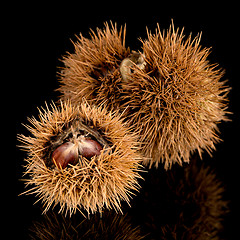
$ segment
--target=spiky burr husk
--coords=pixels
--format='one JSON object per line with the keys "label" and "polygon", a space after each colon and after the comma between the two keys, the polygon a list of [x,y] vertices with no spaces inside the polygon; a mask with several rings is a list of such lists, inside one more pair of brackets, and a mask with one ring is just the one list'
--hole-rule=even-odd
{"label": "spiky burr husk", "polygon": [[63,61],[65,65],[61,74],[61,85],[60,90],[63,94],[62,99],[69,99],[77,105],[83,97],[97,104],[105,102],[109,109],[119,109],[135,128],[134,131],[140,136],[139,140],[144,143],[142,153],[146,156],[144,164],[158,167],[159,163],[163,163],[166,169],[170,168],[173,163],[189,162],[190,154],[197,150],[200,155],[204,149],[210,154],[219,140],[217,123],[226,120],[227,96],[229,89],[221,79],[225,72],[216,64],[212,64],[207,60],[211,48],[202,48],[200,44],[200,35],[193,39],[190,35],[187,39],[181,30],[175,30],[173,23],[165,33],[158,27],[155,34],[148,32],[147,40],[142,40],[143,48],[143,53],[130,53],[130,49],[125,47],[125,30],[118,32],[116,26],[111,28],[107,24],[104,30],[97,29],[97,33],[92,32],[91,39],[87,39],[81,36],[75,44],[75,52],[65,57]]}
{"label": "spiky burr husk", "polygon": [[132,74],[128,76],[128,81],[123,81],[122,87],[123,91],[121,96],[123,104],[122,109],[127,108],[126,115],[133,125],[135,123],[135,131],[140,133],[140,141],[145,142],[143,149],[146,159],[145,164],[155,165],[157,168],[159,163],[163,162],[166,169],[170,168],[173,163],[189,162],[189,158],[192,152],[197,150],[201,156],[202,150],[206,150],[209,154],[215,147],[215,143],[219,142],[217,123],[227,120],[226,113],[227,100],[226,96],[229,89],[221,79],[224,72],[218,65],[209,63],[208,58],[210,49],[201,47],[200,42],[201,34],[193,39],[190,34],[186,39],[182,30],[174,29],[173,23],[168,30],[161,32],[159,25],[155,34],[148,32],[148,36],[146,40],[142,41],[145,64],[144,68],[140,68],[135,64],[131,65],[132,70]]}
{"label": "spiky burr husk", "polygon": [[[29,174],[29,179],[26,180],[26,184],[33,187],[25,193],[33,193],[37,194],[44,204],[45,212],[52,206],[60,205],[60,212],[64,211],[74,213],[77,209],[82,210],[86,210],[88,214],[100,211],[105,208],[121,211],[121,199],[129,203],[132,191],[138,190],[139,186],[136,179],[140,177],[138,173],[140,167],[139,163],[141,158],[138,152],[138,145],[136,141],[136,136],[132,134],[127,126],[116,112],[108,112],[103,106],[99,107],[92,107],[84,103],[74,107],[68,102],[67,103],[61,102],[60,107],[56,107],[53,103],[52,108],[46,107],[46,109],[40,110],[39,120],[33,117],[29,120],[31,124],[28,128],[33,136],[26,136],[20,135],[20,140],[24,143],[23,147],[28,151],[28,155],[26,167],[26,174]],[[88,136],[92,136],[95,140],[102,144],[103,148],[99,155],[94,156],[89,159],[79,155],[76,164],[69,164],[63,168],[62,166],[58,166],[52,157],[55,149],[67,142],[74,134],[80,134],[82,125],[87,132]]]}
{"label": "spiky burr husk", "polygon": [[117,24],[109,26],[106,22],[104,30],[99,29],[95,32],[91,30],[90,39],[86,38],[81,35],[77,37],[77,41],[74,44],[75,49],[74,53],[64,56],[62,60],[64,64],[64,68],[62,68],[60,75],[60,80],[61,86],[58,90],[62,93],[62,99],[70,99],[72,103],[78,104],[84,98],[97,105],[105,102],[107,107],[116,109],[116,103],[120,102],[121,84],[122,79],[119,68],[121,61],[129,55],[130,49],[125,47],[125,40],[126,28],[121,27],[118,32]]}

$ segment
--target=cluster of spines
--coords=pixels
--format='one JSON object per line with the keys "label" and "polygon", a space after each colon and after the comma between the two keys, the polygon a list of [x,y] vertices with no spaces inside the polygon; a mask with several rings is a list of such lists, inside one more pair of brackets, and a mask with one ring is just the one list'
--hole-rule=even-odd
{"label": "cluster of spines", "polygon": [[[60,109],[53,105],[52,110],[49,109],[41,111],[39,116],[40,120],[33,118],[30,121],[33,126],[27,126],[33,136],[20,136],[20,140],[25,143],[23,147],[29,152],[29,158],[27,159],[26,172],[30,177],[27,181],[27,185],[36,185],[26,192],[33,193],[39,196],[39,200],[44,202],[45,212],[51,207],[60,203],[60,212],[63,212],[65,208],[67,212],[73,213],[78,209],[82,209],[86,210],[88,214],[100,211],[104,208],[112,209],[113,208],[117,211],[121,211],[121,199],[129,203],[132,191],[136,191],[140,188],[136,178],[140,178],[139,174],[141,157],[137,151],[138,148],[136,138],[122,121],[119,116],[114,113],[108,113],[106,109],[102,108],[91,107],[83,104],[78,107],[74,107],[68,103],[62,103]],[[65,169],[53,168],[47,167],[45,155],[49,141],[55,136],[63,131],[63,129],[73,121],[73,120],[84,119],[90,122],[95,126],[102,129],[102,131],[106,137],[112,144],[110,148],[104,149],[99,156],[95,156],[90,159],[81,158],[81,164],[71,165]]]}
{"label": "cluster of spines", "polygon": [[130,52],[129,48],[125,48],[125,43],[126,27],[122,28],[122,26],[118,32],[117,25],[111,24],[111,28],[106,22],[104,30],[99,29],[95,32],[91,30],[90,39],[86,38],[81,35],[77,37],[77,41],[74,43],[75,53],[66,55],[62,60],[65,66],[60,73],[60,80],[61,86],[59,90],[62,94],[62,99],[70,99],[72,103],[77,104],[84,98],[90,102],[94,102],[97,105],[104,102],[108,106],[115,108],[115,103],[119,101],[120,91],[119,85],[121,81],[121,75],[119,70],[119,66],[122,60],[128,56]]}
{"label": "cluster of spines", "polygon": [[148,32],[148,38],[142,42],[145,62],[146,62],[145,69],[141,69],[133,65],[133,73],[127,83],[123,83],[123,88],[126,92],[122,96],[124,100],[123,108],[128,107],[128,119],[136,126],[135,130],[139,132],[141,142],[145,141],[144,152],[148,159],[146,163],[150,163],[150,167],[155,164],[156,168],[161,161],[167,170],[172,164],[177,161],[180,165],[184,162],[188,162],[192,152],[197,150],[201,156],[202,149],[208,150],[209,154],[214,147],[215,143],[219,141],[217,123],[227,120],[226,114],[227,102],[226,96],[229,90],[225,85],[225,81],[221,81],[224,71],[218,68],[217,64],[210,64],[207,59],[210,49],[206,48],[201,48],[200,41],[200,35],[192,40],[191,35],[186,39],[184,38],[183,31],[175,30],[173,24],[167,32],[161,32],[159,26],[158,27],[155,34]]}
{"label": "cluster of spines", "polygon": [[[204,163],[198,158],[193,158],[189,164],[183,164],[184,168],[175,164],[169,172],[160,167],[157,171],[153,169],[150,170],[151,175],[147,177],[142,187],[146,193],[143,197],[143,202],[146,206],[142,209],[138,223],[146,232],[150,232],[150,239],[195,239],[199,240],[220,239],[224,230],[224,224],[223,220],[229,210],[229,202],[225,197],[225,187],[218,177],[216,173],[208,164]],[[150,190],[154,187],[155,191]]]}

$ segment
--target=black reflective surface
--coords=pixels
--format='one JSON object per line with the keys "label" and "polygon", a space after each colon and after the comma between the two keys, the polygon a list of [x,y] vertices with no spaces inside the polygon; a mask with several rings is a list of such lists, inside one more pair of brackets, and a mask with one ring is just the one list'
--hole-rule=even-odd
{"label": "black reflective surface", "polygon": [[[212,169],[225,188],[223,199],[229,202],[230,212],[226,214],[223,223],[223,231],[220,239],[233,239],[238,226],[235,217],[239,215],[238,203],[239,199],[238,191],[239,187],[239,157],[238,150],[239,146],[240,120],[238,72],[239,66],[238,24],[234,6],[205,6],[193,7],[168,5],[159,7],[153,6],[145,3],[140,9],[115,9],[109,12],[95,5],[95,11],[86,6],[79,9],[72,6],[59,10],[47,11],[44,7],[42,12],[33,7],[28,11],[23,11],[20,17],[15,16],[14,30],[11,39],[14,43],[11,48],[15,50],[11,65],[16,63],[14,85],[16,89],[15,99],[16,103],[14,114],[16,121],[16,133],[28,133],[20,123],[27,123],[27,117],[38,114],[37,107],[43,106],[45,101],[57,100],[59,94],[54,91],[58,86],[56,73],[62,65],[59,60],[66,51],[74,51],[70,38],[74,39],[76,34],[81,33],[87,37],[89,28],[103,27],[103,22],[111,20],[120,24],[127,24],[126,44],[134,50],[140,49],[141,45],[137,39],[146,37],[145,27],[148,26],[153,32],[158,22],[163,30],[169,27],[172,17],[176,27],[185,27],[185,34],[203,32],[201,44],[207,47],[213,46],[212,52],[209,58],[213,63],[218,62],[220,66],[226,70],[225,78],[229,80],[232,90],[229,95],[230,103],[229,110],[235,113],[229,117],[233,121],[219,124],[220,136],[224,141],[218,144],[212,158],[204,153],[202,162],[195,156],[196,165],[201,168],[203,163]],[[140,182],[142,188],[131,201],[131,209],[123,203],[123,216],[110,212],[103,213],[102,218],[98,215],[86,219],[79,214],[71,218],[59,215],[57,207],[46,216],[42,215],[41,203],[34,204],[37,198],[33,196],[18,195],[24,191],[24,184],[20,179],[24,178],[22,175],[25,153],[16,148],[16,182],[14,218],[19,239],[30,239],[31,236],[37,240],[40,232],[46,231],[45,236],[49,234],[57,239],[95,239],[114,239],[119,236],[117,231],[134,237],[129,239],[172,239],[189,239],[185,237],[193,227],[193,222],[200,218],[200,211],[202,204],[192,196],[189,201],[183,202],[189,192],[194,192],[195,184],[191,185],[187,188],[180,188],[178,184],[184,182],[184,170],[178,166],[167,172],[161,167],[142,174],[145,180]],[[116,239],[125,239],[120,236]]]}

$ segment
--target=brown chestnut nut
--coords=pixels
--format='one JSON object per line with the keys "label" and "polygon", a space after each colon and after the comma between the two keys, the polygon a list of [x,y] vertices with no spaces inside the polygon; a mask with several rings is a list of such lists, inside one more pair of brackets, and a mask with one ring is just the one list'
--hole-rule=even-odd
{"label": "brown chestnut nut", "polygon": [[83,136],[81,136],[79,140],[78,146],[80,154],[84,157],[89,159],[94,156],[96,155],[100,155],[100,151],[102,150],[102,146],[96,141],[91,139],[86,138]]}
{"label": "brown chestnut nut", "polygon": [[56,166],[63,169],[70,163],[71,164],[76,164],[78,160],[78,147],[74,144],[70,142],[66,142],[55,149],[55,150],[52,154],[52,159]]}
{"label": "brown chestnut nut", "polygon": [[102,146],[96,141],[85,137],[81,136],[73,141],[75,142],[67,142],[61,145],[54,150],[52,154],[52,159],[54,163],[58,168],[62,168],[62,169],[66,168],[68,164],[77,164],[79,156],[79,154],[88,159],[96,155],[100,155],[100,151],[102,150]]}

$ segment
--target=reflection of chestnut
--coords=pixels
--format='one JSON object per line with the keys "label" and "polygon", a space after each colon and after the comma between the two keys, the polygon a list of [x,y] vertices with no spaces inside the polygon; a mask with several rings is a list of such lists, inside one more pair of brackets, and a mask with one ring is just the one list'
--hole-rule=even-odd
{"label": "reflection of chestnut", "polygon": [[64,169],[69,163],[72,164],[76,164],[78,160],[78,150],[77,146],[73,143],[69,142],[66,142],[55,149],[55,150],[52,154],[52,158],[55,163],[57,167]]}
{"label": "reflection of chestnut", "polygon": [[56,166],[63,169],[69,164],[77,164],[79,155],[80,154],[84,157],[88,159],[96,155],[100,155],[100,151],[102,150],[102,146],[96,141],[91,139],[86,138],[83,136],[81,136],[73,141],[75,142],[67,142],[61,145],[55,149],[55,150],[52,154],[52,159]]}

